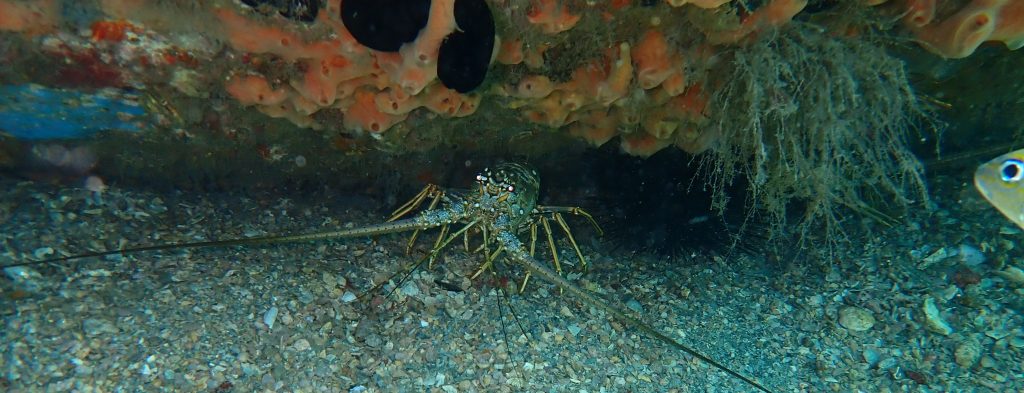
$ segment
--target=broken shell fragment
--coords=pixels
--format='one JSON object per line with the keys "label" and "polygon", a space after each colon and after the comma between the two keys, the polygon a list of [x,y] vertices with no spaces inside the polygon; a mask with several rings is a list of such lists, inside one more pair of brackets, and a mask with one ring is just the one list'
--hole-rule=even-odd
{"label": "broken shell fragment", "polygon": [[923,310],[925,317],[926,327],[933,332],[945,335],[951,334],[954,330],[947,322],[942,319],[940,311],[936,305],[933,297],[927,297],[923,303]]}

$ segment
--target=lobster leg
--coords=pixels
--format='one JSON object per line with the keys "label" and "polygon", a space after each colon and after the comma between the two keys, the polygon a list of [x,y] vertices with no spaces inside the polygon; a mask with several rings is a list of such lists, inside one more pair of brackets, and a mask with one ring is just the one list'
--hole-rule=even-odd
{"label": "lobster leg", "polygon": [[712,366],[738,379],[763,392],[772,393],[766,387],[751,379],[688,346],[681,343],[661,332],[639,319],[627,313],[624,308],[570,282],[555,272],[539,263],[529,255],[520,241],[512,236],[498,237],[499,244],[505,249],[510,258],[535,275],[567,292],[588,305],[603,310],[615,318],[641,331],[649,337],[662,342],[691,355]]}
{"label": "lobster leg", "polygon": [[583,217],[590,222],[597,232],[599,236],[603,235],[603,231],[591,215],[584,210],[578,207],[544,206],[538,206],[535,214],[541,216],[540,221],[543,225],[548,235],[549,243],[551,247],[555,262],[556,272],[561,274],[561,270],[560,266],[551,236],[551,231],[544,215],[551,214],[551,220],[555,221],[563,231],[573,248],[582,265],[582,271],[588,270],[588,265],[567,223],[563,217],[563,213],[570,214]]}
{"label": "lobster leg", "polygon": [[[428,184],[418,194],[394,211],[386,222],[391,222],[400,218],[419,208],[423,201],[429,198],[431,201],[426,210],[434,210],[444,195],[444,191],[440,189],[440,187],[433,184]],[[418,229],[413,231],[407,244],[405,251],[407,255],[411,253],[420,232]],[[443,234],[440,236],[443,238]]]}

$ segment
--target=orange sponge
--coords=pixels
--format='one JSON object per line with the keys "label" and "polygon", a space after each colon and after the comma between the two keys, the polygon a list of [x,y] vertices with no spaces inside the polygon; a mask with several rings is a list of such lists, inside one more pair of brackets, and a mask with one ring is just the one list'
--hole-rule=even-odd
{"label": "orange sponge", "polygon": [[707,107],[707,98],[702,89],[702,85],[698,83],[688,88],[684,94],[675,97],[670,101],[668,105],[673,111],[676,116],[682,119],[696,122],[701,121],[705,118],[705,111]]}
{"label": "orange sponge", "polygon": [[685,75],[681,67],[678,67],[661,85],[663,91],[669,96],[676,96],[684,92],[686,88],[686,80]]}
{"label": "orange sponge", "polygon": [[568,30],[575,26],[579,21],[581,17],[579,14],[571,14],[562,0],[534,0],[533,4],[527,13],[527,18],[530,23],[540,26],[543,32],[547,34],[557,34]]}
{"label": "orange sponge", "polygon": [[14,2],[6,0],[0,0],[0,31],[7,31],[22,32],[36,34],[47,32],[53,29],[57,24],[57,20],[59,16],[59,10],[57,6],[56,0],[46,0],[30,2]]}
{"label": "orange sponge", "polygon": [[439,49],[443,40],[457,29],[454,13],[454,0],[435,0],[431,2],[430,13],[427,24],[415,41],[402,45],[397,54],[376,53],[381,68],[386,71],[392,83],[400,86],[412,95],[418,94],[437,78],[437,61]]}
{"label": "orange sponge", "polygon": [[614,60],[610,63],[611,68],[608,75],[608,79],[598,84],[596,95],[599,103],[608,106],[626,95],[628,89],[632,79],[633,70],[630,51],[630,45],[622,42],[619,46],[618,58]]}
{"label": "orange sponge", "polygon": [[216,14],[222,24],[223,33],[235,49],[255,53],[271,53],[276,54],[289,61],[312,57],[307,51],[303,40],[297,34],[273,27],[264,26],[227,9],[217,9]]}
{"label": "orange sponge", "polygon": [[674,60],[664,36],[659,30],[648,30],[640,41],[632,50],[632,57],[636,65],[637,78],[641,88],[650,89],[659,85],[669,77],[674,71]]}
{"label": "orange sponge", "polygon": [[273,89],[269,84],[264,77],[255,75],[245,75],[243,76],[236,76],[229,79],[226,85],[226,89],[230,95],[239,101],[242,105],[277,105],[286,100],[289,96],[288,92],[282,89]]}
{"label": "orange sponge", "polygon": [[457,92],[447,88],[440,84],[433,84],[425,92],[423,105],[435,113],[441,114],[449,117],[453,117],[458,113],[462,103],[462,96]]}
{"label": "orange sponge", "polygon": [[603,110],[595,110],[585,115],[569,129],[570,134],[576,136],[585,140],[595,147],[603,145],[617,134],[617,128],[619,123],[619,119],[617,115]]}
{"label": "orange sponge", "polygon": [[1002,41],[1009,49],[1014,50],[1024,47],[1024,1],[1016,0],[1018,1],[1009,1],[1001,8],[998,21],[990,39],[994,41]]}
{"label": "orange sponge", "polygon": [[696,155],[702,153],[712,147],[712,144],[719,139],[720,133],[716,130],[708,128],[701,129],[697,125],[689,124],[684,124],[677,130],[675,140],[675,146],[692,155]]}
{"label": "orange sponge", "polygon": [[524,54],[521,40],[510,40],[502,42],[499,48],[498,55],[496,59],[498,63],[509,65],[520,64],[524,59]]}
{"label": "orange sponge", "polygon": [[1016,0],[974,0],[945,20],[918,27],[911,22],[910,26],[920,43],[927,49],[945,58],[961,58],[969,56],[983,43],[989,41],[1001,41],[1012,51],[1024,47],[1024,1]]}
{"label": "orange sponge", "polygon": [[778,27],[787,23],[797,14],[807,6],[808,0],[771,0],[771,2],[759,8],[742,21],[738,28],[708,34],[709,41],[714,44],[730,44],[737,43],[749,36],[759,33],[767,29]]}
{"label": "orange sponge", "polygon": [[458,111],[454,115],[454,117],[465,117],[473,114],[479,107],[480,102],[483,97],[479,94],[472,93],[470,94],[460,94],[461,104]]}
{"label": "orange sponge", "polygon": [[532,106],[535,109],[527,110],[525,113],[526,118],[532,122],[546,125],[553,128],[560,127],[568,123],[569,117],[573,110],[577,108],[579,104],[574,100],[575,96],[567,93],[561,90],[557,90],[552,93]]}
{"label": "orange sponge", "polygon": [[671,138],[680,123],[670,118],[670,110],[664,107],[660,107],[650,111],[647,115],[643,117],[641,124],[645,132],[660,140],[667,140]]}
{"label": "orange sponge", "polygon": [[396,115],[387,114],[380,111],[377,106],[375,100],[375,93],[361,89],[354,92],[354,102],[344,112],[343,123],[346,128],[356,130],[360,130],[373,133],[382,133],[398,122],[405,120],[406,114]]}
{"label": "orange sponge", "polygon": [[421,106],[420,100],[415,97],[410,95],[403,90],[398,88],[390,88],[376,94],[375,101],[376,105],[381,112],[394,115],[398,115],[408,113]]}
{"label": "orange sponge", "polygon": [[302,84],[297,82],[295,88],[302,96],[323,107],[333,104],[338,96],[338,87],[341,83],[368,75],[372,72],[372,68],[355,63],[347,58],[339,55],[329,55],[322,58],[304,60],[306,70]]}
{"label": "orange sponge", "polygon": [[731,0],[667,0],[667,3],[674,7],[678,7],[682,6],[686,4],[692,4],[700,8],[709,9],[717,8],[722,5],[729,2]]}
{"label": "orange sponge", "polygon": [[548,77],[541,75],[528,75],[530,76],[523,77],[513,90],[512,95],[518,98],[542,98],[548,96],[555,88],[554,84]]}
{"label": "orange sponge", "polygon": [[922,27],[932,22],[934,18],[936,9],[936,0],[906,0],[906,12],[903,19],[906,24],[916,27]]}
{"label": "orange sponge", "polygon": [[631,155],[642,157],[648,157],[668,146],[671,142],[666,140],[662,140],[644,132],[636,132],[628,134],[622,135],[620,147],[625,152]]}

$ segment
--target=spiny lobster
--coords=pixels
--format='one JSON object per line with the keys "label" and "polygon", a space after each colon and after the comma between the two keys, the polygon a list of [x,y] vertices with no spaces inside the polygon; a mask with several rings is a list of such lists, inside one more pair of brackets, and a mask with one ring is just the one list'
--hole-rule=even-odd
{"label": "spiny lobster", "polygon": [[[689,354],[763,392],[771,392],[766,387],[734,370],[662,333],[640,319],[627,313],[624,308],[574,284],[563,277],[551,230],[551,221],[561,227],[585,270],[586,262],[562,214],[571,214],[585,218],[601,233],[600,228],[590,214],[578,207],[544,206],[537,204],[540,187],[540,178],[536,171],[523,165],[511,163],[497,165],[494,170],[486,169],[476,176],[476,188],[469,190],[444,190],[435,185],[428,185],[415,197],[395,211],[386,223],[334,231],[289,235],[278,235],[209,241],[151,245],[94,252],[37,261],[28,261],[2,266],[2,269],[74,260],[82,258],[156,250],[279,243],[371,236],[410,231],[414,232],[407,245],[407,252],[411,250],[420,231],[440,227],[440,233],[429,253],[411,268],[433,263],[443,249],[461,236],[469,250],[469,236],[471,231],[480,232],[483,242],[476,250],[485,254],[484,262],[471,278],[475,278],[492,267],[501,254],[508,260],[523,267],[527,273],[519,287],[522,292],[531,276],[537,276],[589,305],[603,310],[617,319],[632,326],[647,335]],[[534,257],[538,228],[543,228],[553,259],[554,270],[538,262]],[[410,218],[401,218],[419,209],[426,200],[430,200],[426,209]],[[529,248],[519,237],[527,229],[530,233]],[[450,227],[457,224],[462,226],[453,232]]]}

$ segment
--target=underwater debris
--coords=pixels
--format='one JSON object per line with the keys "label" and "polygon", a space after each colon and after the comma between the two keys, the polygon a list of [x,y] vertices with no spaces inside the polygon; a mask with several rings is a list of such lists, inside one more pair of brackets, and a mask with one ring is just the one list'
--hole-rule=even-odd
{"label": "underwater debris", "polygon": [[495,25],[493,16],[485,0],[457,0],[454,7],[455,20],[459,28],[446,37],[440,47],[438,55],[438,78],[445,86],[460,93],[466,93],[472,91],[484,81],[489,65],[495,42]]}
{"label": "underwater debris", "polygon": [[755,209],[767,214],[774,227],[773,234],[786,233],[786,220],[794,211],[801,216],[797,231],[803,241],[820,222],[824,224],[824,238],[831,242],[843,237],[838,223],[844,220],[840,207],[880,218],[886,217],[865,202],[874,198],[890,201],[888,208],[902,209],[928,200],[921,162],[906,147],[906,133],[936,126],[931,113],[925,110],[911,88],[903,63],[870,40],[838,37],[809,24],[793,23],[776,34],[735,50],[727,61],[727,71],[712,76],[719,85],[711,99],[711,125],[700,132],[709,149],[702,162],[717,193],[716,207],[723,208],[729,199],[723,190],[741,173],[750,185],[750,195]]}
{"label": "underwater debris", "polygon": [[431,0],[398,0],[385,2],[374,0],[346,0],[341,3],[341,18],[346,28],[359,43],[371,49],[387,52],[396,52],[404,44],[414,41],[422,29],[426,26],[430,14]]}

